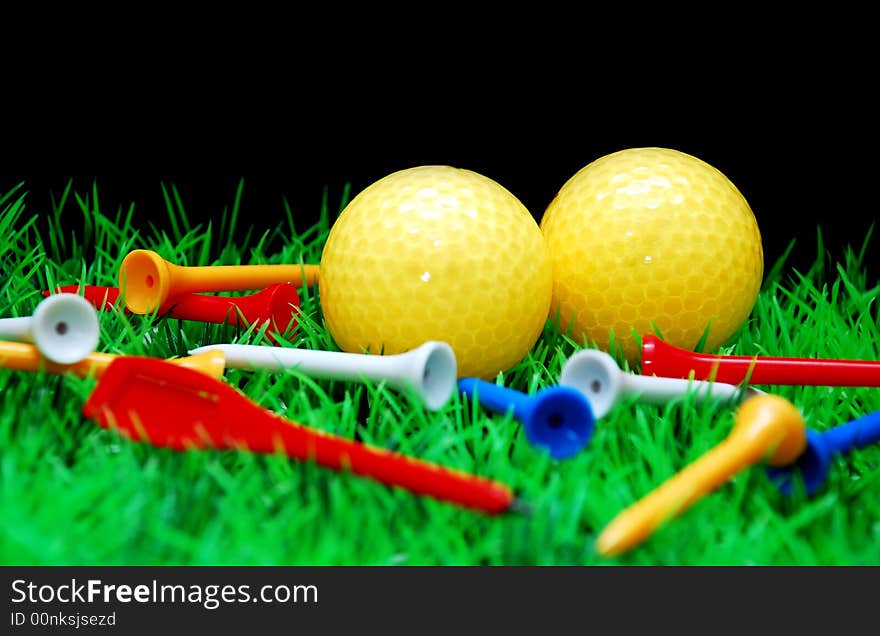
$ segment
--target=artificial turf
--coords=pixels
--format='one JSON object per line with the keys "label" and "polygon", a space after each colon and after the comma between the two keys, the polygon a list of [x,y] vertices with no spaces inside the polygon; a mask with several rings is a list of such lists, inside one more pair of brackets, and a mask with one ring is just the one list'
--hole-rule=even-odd
{"label": "artificial turf", "polygon": [[[428,412],[413,398],[381,386],[310,380],[292,371],[284,374],[227,370],[225,379],[261,405],[297,422],[505,482],[530,506],[530,513],[491,517],[305,463],[235,451],[171,451],[129,441],[83,417],[81,409],[96,380],[0,370],[0,564],[367,564],[553,565],[560,564],[880,564],[880,444],[835,460],[827,485],[813,497],[780,495],[760,467],[749,469],[663,527],[644,544],[619,558],[601,559],[592,548],[597,534],[617,513],[721,441],[731,430],[734,414],[729,406],[681,400],[664,407],[624,403],[598,423],[589,447],[572,459],[556,462],[530,445],[519,425],[508,416],[491,415],[457,396],[439,413]],[[179,265],[318,262],[333,218],[348,196],[332,209],[325,196],[318,224],[300,228],[287,202],[279,204],[282,221],[275,227],[243,227],[239,214],[242,189],[212,224],[193,226],[174,187],[165,187],[167,231],[143,222],[132,204],[106,209],[95,187],[78,194],[70,185],[45,208],[20,186],[0,195],[0,317],[29,315],[40,300],[40,291],[61,284],[115,285],[120,262],[131,248],[150,248]],[[748,323],[721,349],[724,353],[880,359],[876,301],[880,286],[865,275],[866,245],[829,256],[818,238],[816,263],[805,273],[787,267],[785,256],[766,270],[764,285]],[[216,342],[266,343],[260,333],[235,328],[102,311],[99,351],[166,357],[184,356],[193,347]],[[880,408],[880,393],[872,388],[762,387],[786,397],[801,409],[809,426],[820,431]],[[505,385],[528,393],[556,383],[564,360],[579,346],[550,322],[526,359],[497,379]],[[291,346],[337,350],[323,322],[316,289],[302,289],[302,319]],[[83,229],[69,232],[72,219]]]}

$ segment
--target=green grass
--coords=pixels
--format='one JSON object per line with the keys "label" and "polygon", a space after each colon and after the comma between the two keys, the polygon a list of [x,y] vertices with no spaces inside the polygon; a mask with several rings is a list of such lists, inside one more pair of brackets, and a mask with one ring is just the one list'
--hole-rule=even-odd
{"label": "green grass", "polygon": [[[96,380],[0,370],[0,564],[880,564],[880,447],[867,448],[835,461],[828,484],[813,498],[780,496],[760,468],[748,470],[657,532],[647,543],[618,559],[601,559],[591,547],[599,531],[621,510],[721,441],[731,429],[734,414],[722,405],[697,405],[686,399],[664,407],[623,404],[598,424],[590,446],[575,458],[557,463],[534,449],[511,418],[491,415],[455,397],[441,413],[427,413],[415,400],[382,387],[309,380],[292,372],[282,375],[228,370],[225,378],[263,406],[308,425],[509,483],[532,508],[532,514],[489,517],[352,476],[277,457],[213,451],[174,452],[131,442],[86,420],[80,411]],[[132,248],[147,247],[183,265],[316,262],[336,213],[345,202],[324,201],[319,222],[312,228],[295,226],[295,213],[283,202],[277,227],[244,228],[238,212],[243,189],[212,224],[193,226],[174,187],[165,188],[168,232],[142,222],[132,204],[107,209],[95,187],[79,194],[70,186],[45,208],[21,187],[0,195],[0,236],[7,237],[0,256],[0,316],[30,315],[42,290],[57,284],[114,285],[121,258]],[[732,353],[878,359],[877,288],[864,274],[865,245],[842,253],[838,263],[825,252],[819,235],[816,263],[804,274],[789,269],[783,259],[770,268],[751,319],[723,350]],[[103,312],[100,351],[170,357],[211,341],[262,342],[261,335],[240,329]],[[869,388],[773,387],[803,410],[809,426],[822,430],[880,408],[880,392]],[[549,323],[528,357],[498,380],[529,393],[554,383],[576,344]],[[291,345],[312,348],[336,348],[323,322],[316,290],[302,293],[304,321]],[[85,226],[77,235],[61,230],[74,220]]]}

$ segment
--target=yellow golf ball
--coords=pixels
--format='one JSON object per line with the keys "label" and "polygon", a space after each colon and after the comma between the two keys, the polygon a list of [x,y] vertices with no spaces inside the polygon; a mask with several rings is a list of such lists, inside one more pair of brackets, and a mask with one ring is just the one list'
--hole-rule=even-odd
{"label": "yellow golf ball", "polygon": [[757,297],[763,274],[763,256],[760,232],[750,206],[736,187],[719,170],[688,154],[665,148],[634,148],[604,156],[583,168],[567,181],[545,211],[541,224],[551,256],[554,283],[551,318],[558,312],[562,329],[572,326],[572,336],[582,343],[585,338],[608,350],[611,332],[628,360],[637,360],[639,352],[633,331],[640,336],[655,332],[654,324],[667,342],[693,350],[708,326],[707,349],[718,347],[745,322]]}
{"label": "yellow golf ball", "polygon": [[412,349],[429,340],[445,341],[455,350],[459,377],[490,378],[518,363],[538,339],[548,315],[552,284],[549,255],[540,228],[523,204],[500,184],[476,172],[445,166],[420,166],[396,172],[368,186],[349,203],[332,228],[321,257],[320,299],[327,326],[339,347],[345,351],[397,353]]}

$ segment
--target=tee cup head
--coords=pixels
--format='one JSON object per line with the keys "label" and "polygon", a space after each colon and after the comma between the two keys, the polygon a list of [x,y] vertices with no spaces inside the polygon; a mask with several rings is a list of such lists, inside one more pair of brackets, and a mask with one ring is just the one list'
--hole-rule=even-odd
{"label": "tee cup head", "polygon": [[119,288],[124,297],[126,307],[133,313],[142,315],[156,311],[163,305],[169,296],[171,284],[171,275],[167,262],[154,252],[149,250],[133,250],[124,258],[119,271]]}
{"label": "tee cup head", "polygon": [[457,361],[451,346],[444,342],[430,341],[401,356],[412,356],[411,373],[407,380],[420,396],[429,410],[436,411],[440,409],[445,405],[456,389],[457,383]]}
{"label": "tee cup head", "polygon": [[578,390],[589,400],[595,418],[599,419],[607,415],[618,401],[622,384],[621,371],[614,359],[608,354],[598,350],[587,349],[575,353],[566,362],[561,373],[559,381],[560,385],[571,387]]}
{"label": "tee cup head", "polygon": [[31,337],[43,356],[53,362],[61,364],[73,364],[93,353],[98,343],[100,332],[100,326],[96,311],[90,302],[78,295],[65,293],[48,297],[38,305],[32,317]]}
{"label": "tee cup head", "polygon": [[270,332],[275,331],[279,333],[284,334],[294,319],[294,315],[300,305],[300,301],[299,296],[294,286],[289,284],[280,284],[274,286],[271,290],[268,305],[268,312],[271,317],[272,323]]}
{"label": "tee cup head", "polygon": [[530,443],[546,450],[555,459],[567,459],[579,453],[589,442],[592,436],[595,420],[588,401],[577,389],[561,386],[544,388],[533,396],[529,416],[521,420]]}

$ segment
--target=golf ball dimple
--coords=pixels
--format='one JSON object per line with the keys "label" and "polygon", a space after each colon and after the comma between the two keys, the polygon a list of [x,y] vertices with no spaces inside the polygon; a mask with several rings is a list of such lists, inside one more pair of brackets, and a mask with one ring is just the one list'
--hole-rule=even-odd
{"label": "golf ball dimple", "polygon": [[608,351],[612,334],[630,363],[636,360],[639,352],[636,337],[659,330],[665,340],[677,346],[693,349],[709,326],[706,348],[713,349],[723,343],[745,322],[757,298],[763,275],[763,254],[758,224],[746,199],[722,173],[700,159],[675,150],[660,148],[633,148],[607,155],[584,167],[566,182],[545,212],[540,224],[549,248],[553,271],[552,319],[559,315],[561,329],[572,326],[572,336],[583,345],[585,339]]}
{"label": "golf ball dimple", "polygon": [[327,326],[339,347],[347,352],[401,353],[432,339],[448,342],[456,354],[459,377],[491,378],[518,363],[535,343],[547,319],[552,287],[550,260],[544,238],[534,218],[516,197],[492,179],[471,171],[445,166],[421,166],[389,174],[362,191],[345,208],[331,230],[322,254],[319,287],[321,304]]}

